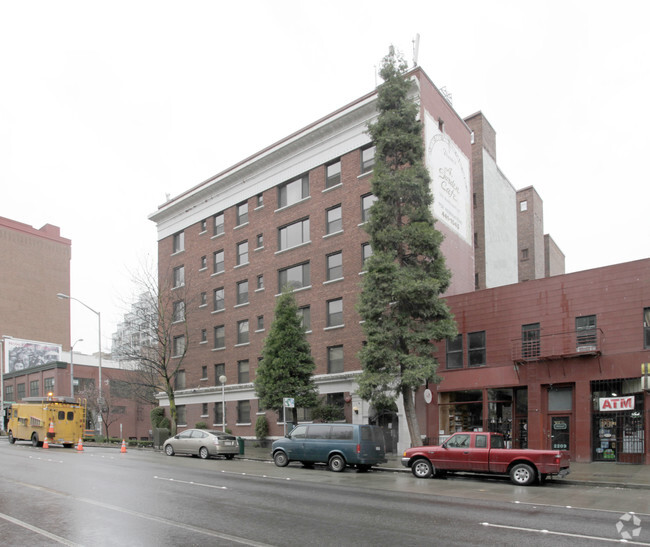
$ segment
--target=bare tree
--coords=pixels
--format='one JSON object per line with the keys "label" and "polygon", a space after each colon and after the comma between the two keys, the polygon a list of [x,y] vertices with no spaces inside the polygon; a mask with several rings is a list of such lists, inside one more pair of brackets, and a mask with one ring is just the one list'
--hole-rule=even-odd
{"label": "bare tree", "polygon": [[164,392],[169,401],[170,416],[172,435],[176,434],[177,414],[175,391],[177,385],[182,388],[179,371],[181,371],[189,342],[189,333],[186,312],[189,307],[186,297],[189,293],[186,283],[185,272],[175,270],[168,275],[161,275],[159,280],[152,267],[141,267],[139,272],[132,278],[137,289],[138,299],[124,319],[130,323],[124,330],[125,334],[114,342],[113,351],[115,358],[126,364],[134,373],[131,381],[135,397],[145,402],[155,402],[154,392]]}

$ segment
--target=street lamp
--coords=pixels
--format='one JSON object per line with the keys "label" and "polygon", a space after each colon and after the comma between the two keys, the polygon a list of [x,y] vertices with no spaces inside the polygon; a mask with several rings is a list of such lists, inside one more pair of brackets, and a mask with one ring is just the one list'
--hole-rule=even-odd
{"label": "street lamp", "polygon": [[0,352],[0,431],[4,431],[5,414],[4,403],[4,377],[5,369],[4,358],[6,339],[12,339],[12,336],[4,335],[0,340],[2,344],[2,349]]}
{"label": "street lamp", "polygon": [[227,378],[224,374],[219,377],[219,381],[221,382],[222,388],[222,431],[225,432],[225,384],[227,380]]}
{"label": "street lamp", "polygon": [[81,304],[92,312],[98,316],[98,327],[99,363],[98,371],[99,383],[99,390],[98,405],[100,410],[99,413],[99,432],[100,438],[103,434],[102,420],[101,409],[103,404],[102,387],[102,359],[101,336],[101,313],[93,309],[82,301],[78,299],[62,293],[56,295],[58,299],[74,300]]}
{"label": "street lamp", "polygon": [[74,398],[74,372],[73,355],[74,347],[78,342],[82,342],[84,340],[82,339],[78,339],[72,344],[70,352],[70,393],[71,398]]}

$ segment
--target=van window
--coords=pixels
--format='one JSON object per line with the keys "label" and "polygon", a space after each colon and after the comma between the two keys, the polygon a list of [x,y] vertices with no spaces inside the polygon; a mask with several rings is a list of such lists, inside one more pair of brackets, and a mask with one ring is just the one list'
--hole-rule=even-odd
{"label": "van window", "polygon": [[69,421],[73,421],[74,419],[74,412],[70,411],[67,414],[67,420]]}
{"label": "van window", "polygon": [[307,429],[306,426],[302,425],[294,428],[290,434],[291,438],[300,438],[302,439],[306,437],[306,433]]}
{"label": "van window", "polygon": [[334,424],[331,429],[331,439],[338,440],[353,440],[353,432],[352,427],[342,425],[338,426]]}
{"label": "van window", "polygon": [[313,425],[308,426],[308,431],[307,438],[314,439],[328,439],[330,436],[330,432],[331,426]]}
{"label": "van window", "polygon": [[64,420],[65,418],[65,411],[60,410],[59,412],[58,410],[58,419],[60,420]]}

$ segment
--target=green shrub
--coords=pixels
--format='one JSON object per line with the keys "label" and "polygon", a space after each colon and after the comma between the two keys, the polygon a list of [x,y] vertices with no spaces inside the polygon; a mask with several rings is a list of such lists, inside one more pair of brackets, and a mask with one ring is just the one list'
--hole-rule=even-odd
{"label": "green shrub", "polygon": [[263,439],[267,437],[269,433],[269,427],[267,418],[263,415],[259,415],[256,421],[255,429],[256,437],[259,439]]}
{"label": "green shrub", "polygon": [[202,421],[195,423],[195,428],[198,429],[208,429],[206,422]]}

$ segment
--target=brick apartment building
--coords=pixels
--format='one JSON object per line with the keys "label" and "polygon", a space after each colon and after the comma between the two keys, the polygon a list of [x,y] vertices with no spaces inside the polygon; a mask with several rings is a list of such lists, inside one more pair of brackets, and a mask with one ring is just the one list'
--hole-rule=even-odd
{"label": "brick apartment building", "polygon": [[630,463],[650,463],[650,395],[643,385],[641,363],[650,363],[650,259],[627,263],[452,296],[447,299],[458,323],[459,338],[442,345],[439,373],[444,379],[438,386],[429,386],[437,395],[438,404],[428,405],[419,397],[419,408],[427,422],[427,435],[433,439],[461,430],[481,428],[486,431],[500,431],[516,447],[568,449],[574,461],[616,461]]}
{"label": "brick apartment building", "polygon": [[[393,415],[381,416],[356,394],[356,378],[361,368],[357,356],[363,341],[356,305],[364,258],[371,252],[363,225],[374,198],[369,191],[375,154],[365,127],[376,118],[376,92],[371,92],[161,205],[150,217],[158,229],[160,288],[174,295],[176,309],[185,310],[174,339],[179,350],[187,346],[176,394],[180,426],[192,426],[199,421],[221,425],[224,396],[227,427],[237,435],[253,436],[256,416],[267,415],[273,436],[283,432],[279,417],[258,406],[253,385],[256,367],[273,314],[277,295],[285,283],[292,283],[316,364],[315,378],[321,394],[342,407],[348,422],[378,423],[391,430],[395,450],[409,445],[401,405]],[[507,234],[507,244],[483,254],[482,269],[491,268],[491,284],[503,284],[496,263],[507,257],[507,283],[517,283],[519,272],[517,232],[517,193],[503,175],[497,182],[506,190],[484,208],[472,187],[473,156],[496,172],[496,154],[487,157],[482,153],[483,140],[472,144],[473,130],[456,112],[420,67],[410,72],[423,123],[427,166],[432,177],[433,211],[439,229],[444,235],[443,251],[454,276],[447,296],[473,292],[479,278],[485,283],[485,272],[477,272],[473,252],[497,230]],[[477,208],[489,229],[477,236],[474,225]],[[228,377],[223,394],[219,376]],[[308,409],[303,409],[301,418],[309,420]],[[169,403],[161,393],[161,406]],[[452,186],[455,199],[448,197]]]}

